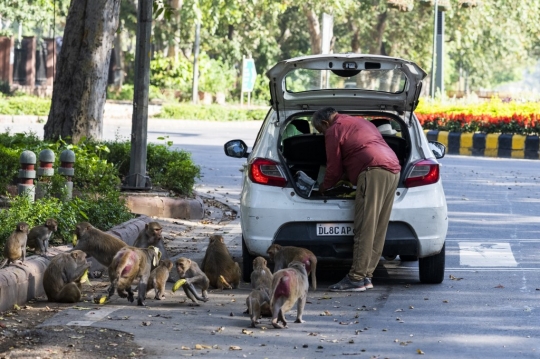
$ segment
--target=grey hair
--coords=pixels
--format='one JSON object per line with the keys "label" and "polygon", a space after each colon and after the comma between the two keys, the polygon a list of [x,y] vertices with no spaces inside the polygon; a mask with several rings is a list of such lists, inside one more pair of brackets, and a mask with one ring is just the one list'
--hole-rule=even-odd
{"label": "grey hair", "polygon": [[322,121],[329,121],[331,116],[335,113],[337,113],[337,111],[332,107],[327,107],[318,110],[312,115],[311,122],[314,128],[319,129],[322,125]]}

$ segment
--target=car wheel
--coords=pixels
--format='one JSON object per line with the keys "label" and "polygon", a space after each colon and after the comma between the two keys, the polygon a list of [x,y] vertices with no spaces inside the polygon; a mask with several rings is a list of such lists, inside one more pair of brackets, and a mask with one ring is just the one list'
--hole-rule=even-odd
{"label": "car wheel", "polygon": [[396,259],[397,255],[387,255],[383,257],[384,259],[388,261],[392,261]]}
{"label": "car wheel", "polygon": [[435,255],[419,259],[419,275],[421,283],[432,284],[438,284],[442,282],[444,278],[445,266],[445,245],[443,245],[440,253]]}
{"label": "car wheel", "polygon": [[255,257],[250,254],[245,243],[244,237],[242,235],[242,275],[244,282],[250,283],[251,279],[251,274],[253,270],[253,261]]}
{"label": "car wheel", "polygon": [[400,255],[400,260],[403,261],[417,261],[418,259],[418,257],[414,255]]}

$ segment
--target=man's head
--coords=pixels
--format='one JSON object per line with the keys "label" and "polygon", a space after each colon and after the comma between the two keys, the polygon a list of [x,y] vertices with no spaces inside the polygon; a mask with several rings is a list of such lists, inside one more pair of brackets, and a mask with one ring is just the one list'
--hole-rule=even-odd
{"label": "man's head", "polygon": [[317,131],[321,133],[325,133],[328,128],[333,123],[335,116],[337,112],[334,108],[330,107],[326,107],[315,112],[312,117],[311,121],[313,126]]}

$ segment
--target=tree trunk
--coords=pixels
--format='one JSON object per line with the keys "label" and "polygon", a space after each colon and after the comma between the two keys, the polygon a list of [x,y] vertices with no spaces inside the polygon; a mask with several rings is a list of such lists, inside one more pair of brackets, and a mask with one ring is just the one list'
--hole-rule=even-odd
{"label": "tree trunk", "polygon": [[322,50],[321,45],[321,32],[319,20],[317,15],[314,10],[310,9],[308,4],[303,4],[303,11],[307,18],[308,22],[308,30],[310,35],[312,54],[321,54]]}
{"label": "tree trunk", "polygon": [[44,129],[44,139],[51,140],[64,139],[70,137],[72,143],[78,143],[83,137],[101,140],[103,125],[103,109],[106,98],[106,90],[110,55],[116,30],[118,26],[120,0],[78,0],[71,2],[63,38],[63,43],[58,59],[56,77],[54,83],[52,101],[48,119]]}
{"label": "tree trunk", "polygon": [[382,43],[388,15],[387,11],[386,11],[378,15],[377,20],[377,25],[373,28],[372,37],[373,41],[370,47],[370,54],[381,54],[383,51],[383,45]]}

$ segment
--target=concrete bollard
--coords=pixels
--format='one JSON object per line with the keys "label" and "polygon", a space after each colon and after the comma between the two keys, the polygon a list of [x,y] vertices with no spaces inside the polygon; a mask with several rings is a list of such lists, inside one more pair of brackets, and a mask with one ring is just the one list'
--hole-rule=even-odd
{"label": "concrete bollard", "polygon": [[35,196],[35,189],[34,180],[36,177],[35,165],[36,163],[36,155],[32,151],[26,150],[21,153],[20,158],[20,163],[21,167],[19,171],[19,182],[17,187],[18,189],[18,195],[27,195],[31,202],[34,202]]}
{"label": "concrete bollard", "polygon": [[39,158],[40,163],[37,172],[38,177],[38,181],[36,187],[36,199],[44,198],[47,194],[49,187],[50,183],[50,179],[54,174],[54,170],[53,166],[55,159],[55,155],[53,151],[49,149],[45,149],[40,152]]}
{"label": "concrete bollard", "polygon": [[64,150],[60,155],[60,166],[57,173],[66,177],[66,183],[65,185],[67,198],[71,199],[73,191],[73,185],[72,178],[74,175],[74,171],[75,153],[71,150]]}

